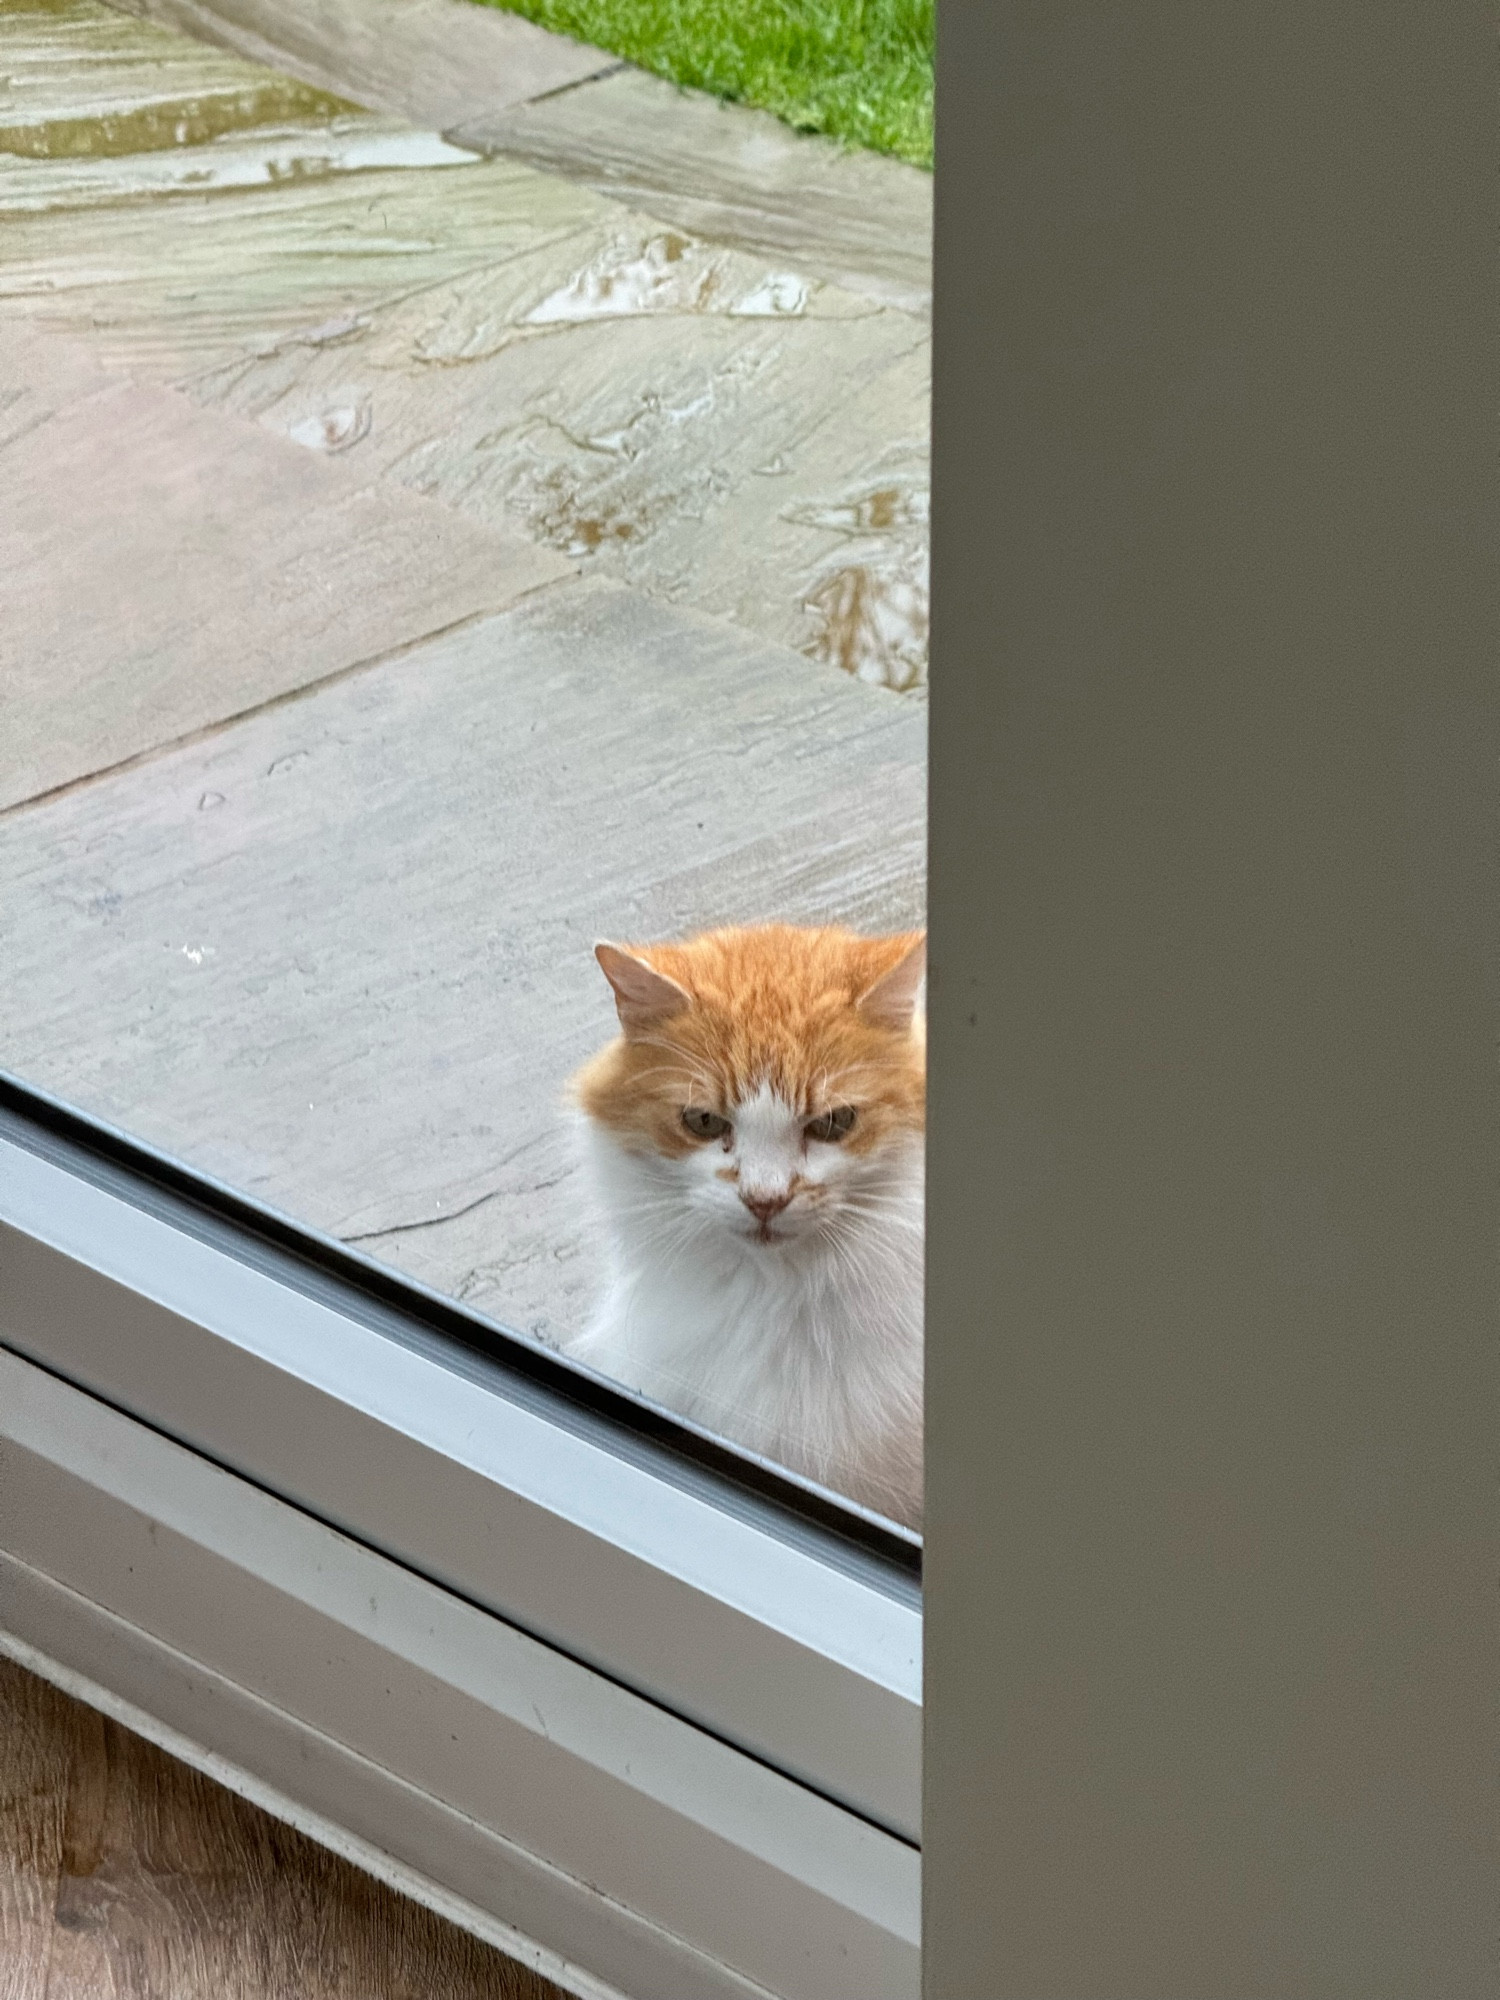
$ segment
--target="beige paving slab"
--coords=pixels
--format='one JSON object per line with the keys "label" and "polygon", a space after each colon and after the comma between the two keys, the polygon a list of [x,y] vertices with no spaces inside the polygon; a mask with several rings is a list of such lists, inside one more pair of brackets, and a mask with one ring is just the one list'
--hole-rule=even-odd
{"label": "beige paving slab", "polygon": [[793,131],[768,114],[685,90],[628,67],[545,101],[515,105],[445,129],[458,144],[509,155],[571,178],[703,238],[780,260],[875,299],[923,314],[930,310],[933,176],[900,161]]}
{"label": "beige paving slab", "polygon": [[905,700],[599,580],[542,591],[506,612],[189,746],[0,821],[0,894],[8,935],[0,961],[0,1062],[198,1164],[543,1338],[578,1323],[597,1282],[596,1235],[578,1196],[561,1087],[575,1064],[613,1029],[609,997],[590,953],[598,935],[651,936],[734,919],[842,919],[873,927],[919,921],[923,903],[923,710]]}
{"label": "beige paving slab", "polygon": [[94,0],[6,0],[0,11],[0,153],[36,158],[119,155],[196,143],[233,131],[295,119],[323,120],[349,107],[300,80],[132,18]]}
{"label": "beige paving slab", "polygon": [[377,314],[334,348],[290,347],[195,380],[191,392],[307,443],[337,448],[362,465],[486,521],[506,526],[663,599],[723,614],[761,635],[895,686],[920,682],[925,666],[926,333],[907,316],[722,247],[697,243],[646,219],[621,216],[615,224],[412,297]]}
{"label": "beige paving slab", "polygon": [[440,172],[387,169],[295,179],[281,184],[88,209],[13,213],[0,219],[0,320],[10,317],[86,341],[103,362],[168,381],[242,352],[271,349],[284,340],[325,344],[346,338],[372,306],[567,237],[614,212],[583,189],[505,161],[485,161]]}
{"label": "beige paving slab", "polygon": [[342,466],[158,387],[84,375],[56,351],[6,343],[0,363],[0,810],[64,786],[503,604],[569,571],[565,561],[389,487],[366,488]]}
{"label": "beige paving slab", "polygon": [[438,128],[561,89],[616,66],[616,59],[512,15],[459,0],[114,0],[130,12],[197,35],[357,101]]}
{"label": "beige paving slab", "polygon": [[[7,329],[0,343],[0,446],[20,438],[70,403],[96,391],[101,385],[100,370],[86,349],[74,343],[28,336],[24,330]],[[19,523],[7,512],[0,515],[0,525],[13,533]]]}

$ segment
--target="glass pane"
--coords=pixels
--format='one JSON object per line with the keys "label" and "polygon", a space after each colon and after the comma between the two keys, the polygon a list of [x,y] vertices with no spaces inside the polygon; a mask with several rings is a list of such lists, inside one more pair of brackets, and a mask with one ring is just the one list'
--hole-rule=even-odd
{"label": "glass pane", "polygon": [[[150,0],[9,0],[0,15],[0,1023],[5,1068],[750,1451],[915,1530],[920,1524],[922,973],[931,7],[908,0],[681,6],[663,42],[644,4],[488,6]],[[669,77],[752,98],[729,105]]]}

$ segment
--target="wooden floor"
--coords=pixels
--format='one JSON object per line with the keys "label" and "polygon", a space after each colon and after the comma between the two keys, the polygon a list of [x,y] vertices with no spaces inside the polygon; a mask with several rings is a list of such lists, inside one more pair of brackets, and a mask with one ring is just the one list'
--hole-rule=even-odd
{"label": "wooden floor", "polygon": [[7,1661],[0,1660],[0,2000],[563,2000],[553,1985],[371,1879],[256,1808]]}

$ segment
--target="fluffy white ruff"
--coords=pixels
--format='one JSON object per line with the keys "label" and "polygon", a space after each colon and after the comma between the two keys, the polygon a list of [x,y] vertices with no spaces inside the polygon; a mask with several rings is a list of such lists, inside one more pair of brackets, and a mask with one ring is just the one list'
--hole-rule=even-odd
{"label": "fluffy white ruff", "polygon": [[813,1221],[781,1240],[760,1243],[748,1232],[742,1203],[704,1187],[701,1163],[629,1151],[606,1129],[586,1119],[579,1121],[586,1171],[609,1244],[609,1283],[598,1314],[570,1350],[589,1365],[719,1434],[873,1508],[917,1525],[921,1499],[923,1148],[915,1134],[864,1162],[824,1199]]}

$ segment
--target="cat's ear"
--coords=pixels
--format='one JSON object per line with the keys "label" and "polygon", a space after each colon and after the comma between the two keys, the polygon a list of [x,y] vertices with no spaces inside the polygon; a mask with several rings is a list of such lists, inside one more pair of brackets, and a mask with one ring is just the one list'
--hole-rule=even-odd
{"label": "cat's ear", "polygon": [[596,959],[614,991],[619,1019],[626,1032],[650,1026],[682,1011],[691,1004],[690,995],[678,982],[659,972],[643,959],[623,948],[606,942],[595,945]]}
{"label": "cat's ear", "polygon": [[926,969],[926,941],[924,933],[916,939],[898,960],[883,973],[860,995],[856,1004],[862,1016],[879,1026],[904,1032],[911,1027],[917,998]]}

